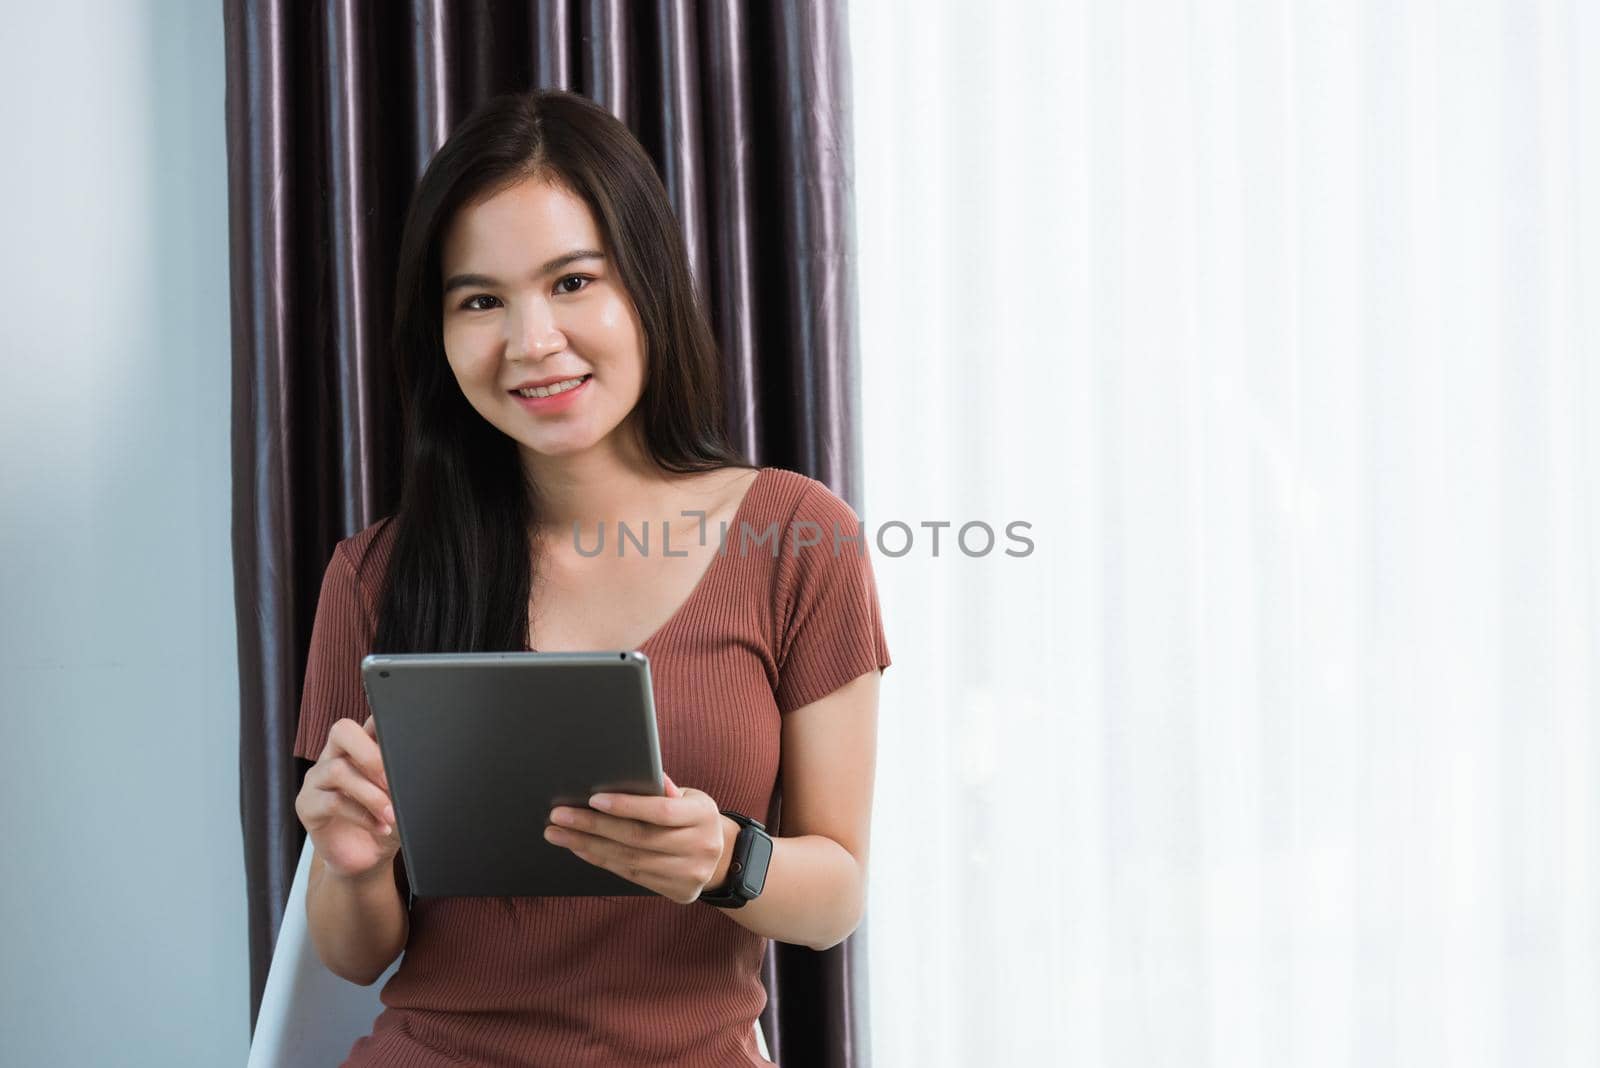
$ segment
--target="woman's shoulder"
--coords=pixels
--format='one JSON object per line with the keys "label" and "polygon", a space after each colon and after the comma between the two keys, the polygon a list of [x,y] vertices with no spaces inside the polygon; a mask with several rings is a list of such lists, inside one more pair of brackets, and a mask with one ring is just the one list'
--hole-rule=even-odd
{"label": "woman's shoulder", "polygon": [[762,480],[765,485],[765,515],[794,522],[820,522],[826,527],[830,523],[855,524],[858,518],[853,508],[824,482],[799,472],[777,467],[762,467]]}
{"label": "woman's shoulder", "polygon": [[335,561],[353,573],[357,584],[370,594],[381,585],[381,578],[386,572],[395,534],[394,516],[389,514],[336,543],[334,550]]}
{"label": "woman's shoulder", "polygon": [[739,510],[737,523],[729,525],[728,534],[742,554],[770,555],[775,560],[781,556],[780,572],[792,571],[799,562],[861,541],[861,523],[854,509],[825,483],[799,472],[777,467],[764,467],[745,504]]}

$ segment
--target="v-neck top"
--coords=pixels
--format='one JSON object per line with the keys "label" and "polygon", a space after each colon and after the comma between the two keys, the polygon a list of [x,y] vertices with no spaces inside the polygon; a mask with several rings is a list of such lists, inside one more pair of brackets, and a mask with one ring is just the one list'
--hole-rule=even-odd
{"label": "v-neck top", "polygon": [[[736,923],[729,912],[699,901],[683,906],[664,897],[409,897],[401,855],[395,878],[409,909],[410,930],[400,966],[379,994],[385,1009],[352,1048],[345,1065],[426,1066],[472,1064],[646,1065],[709,1068],[768,1064],[756,1050],[753,1027],[767,1000],[759,971],[768,940]],[[639,647],[650,659],[662,768],[681,786],[704,790],[723,808],[753,815],[781,837],[773,819],[783,718],[864,674],[890,666],[867,536],[850,506],[814,478],[767,466],[753,480],[701,578],[678,609]],[[370,714],[360,682],[359,661],[371,649],[392,540],[392,524],[382,520],[337,543],[325,572],[314,622],[294,752],[308,761],[320,757],[332,724],[342,717],[365,723]]]}
{"label": "v-neck top", "polygon": [[[756,475],[745,488],[731,518],[719,524],[718,539],[718,551],[713,552],[709,561],[689,593],[668,618],[647,638],[635,648],[648,656],[650,648],[661,640],[661,635],[677,624],[679,617],[687,613],[704,588],[711,584],[719,564],[729,551],[739,551],[740,524],[751,525],[750,516],[746,509],[752,495],[763,480],[780,469],[764,467],[757,469]],[[745,540],[746,547],[756,538],[758,532],[753,532]],[[525,640],[524,651],[538,651]],[[708,539],[713,534],[707,522],[705,534]],[[808,533],[803,539],[811,540]],[[663,551],[668,547],[664,540]]]}

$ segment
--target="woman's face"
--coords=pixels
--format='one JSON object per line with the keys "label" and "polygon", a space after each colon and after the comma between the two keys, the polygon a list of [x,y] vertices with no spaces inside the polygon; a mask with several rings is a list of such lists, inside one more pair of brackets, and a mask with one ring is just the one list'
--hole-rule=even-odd
{"label": "woman's face", "polygon": [[[584,200],[547,181],[529,180],[462,208],[446,228],[441,253],[443,343],[448,361],[466,398],[485,420],[519,443],[524,456],[570,456],[596,447],[623,427],[642,393],[645,372],[644,333],[635,307],[607,253],[596,222]],[[546,397],[519,394],[519,388],[546,383],[563,389]],[[619,435],[608,447],[626,446]]]}

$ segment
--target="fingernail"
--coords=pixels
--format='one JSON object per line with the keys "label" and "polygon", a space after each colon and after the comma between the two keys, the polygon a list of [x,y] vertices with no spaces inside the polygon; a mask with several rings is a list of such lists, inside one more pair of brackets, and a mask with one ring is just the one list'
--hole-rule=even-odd
{"label": "fingernail", "polygon": [[594,795],[589,800],[589,804],[593,807],[602,811],[609,811],[611,807],[611,800],[607,797],[603,795]]}
{"label": "fingernail", "polygon": [[385,819],[392,823],[394,821],[395,817],[394,811],[391,804],[391,806],[386,806],[384,811]]}
{"label": "fingernail", "polygon": [[384,824],[381,829],[381,835],[387,837],[392,833],[392,827],[388,824]]}

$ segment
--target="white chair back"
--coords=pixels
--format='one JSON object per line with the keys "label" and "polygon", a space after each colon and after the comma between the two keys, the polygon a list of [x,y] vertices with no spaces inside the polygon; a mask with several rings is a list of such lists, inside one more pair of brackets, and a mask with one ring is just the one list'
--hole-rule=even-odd
{"label": "white chair back", "polygon": [[250,1050],[248,1068],[303,1068],[308,1065],[336,1065],[342,1062],[357,1039],[370,1032],[375,1019],[383,1010],[378,993],[399,966],[399,958],[368,988],[348,981],[326,969],[309,938],[305,914],[307,889],[313,848],[308,836],[301,855],[278,936]]}

